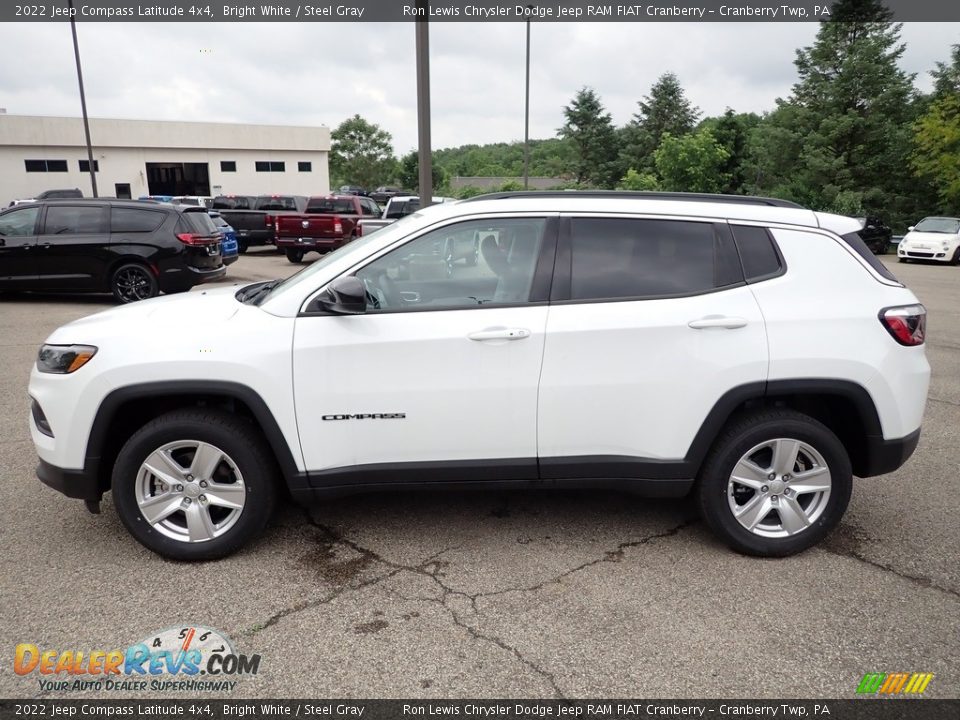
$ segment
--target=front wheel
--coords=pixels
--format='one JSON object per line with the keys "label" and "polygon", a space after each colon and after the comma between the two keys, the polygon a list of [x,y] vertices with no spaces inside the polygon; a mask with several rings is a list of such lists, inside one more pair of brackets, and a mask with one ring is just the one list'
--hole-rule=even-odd
{"label": "front wheel", "polygon": [[112,274],[110,288],[116,300],[124,304],[155,297],[159,294],[159,284],[156,278],[146,266],[136,263],[127,263],[117,268]]}
{"label": "front wheel", "polygon": [[285,252],[287,258],[289,262],[294,263],[301,263],[303,259],[304,255],[304,251],[299,249],[288,248]]}
{"label": "front wheel", "polygon": [[260,435],[248,421],[221,411],[192,409],[171,412],[155,419],[136,432],[122,448],[113,469],[112,486],[114,501],[121,520],[136,540],[159,555],[176,560],[209,560],[226,556],[250,541],[263,530],[272,512],[276,495],[274,462]]}
{"label": "front wheel", "polygon": [[771,410],[747,416],[727,428],[704,463],[699,480],[697,499],[702,516],[714,532],[732,548],[750,555],[781,557],[798,553],[816,544],[838,524],[847,507],[852,489],[852,469],[846,450],[834,433],[814,418],[789,410]]}
{"label": "front wheel", "polygon": [[953,265],[960,265],[960,246],[958,246],[952,258],[951,263]]}

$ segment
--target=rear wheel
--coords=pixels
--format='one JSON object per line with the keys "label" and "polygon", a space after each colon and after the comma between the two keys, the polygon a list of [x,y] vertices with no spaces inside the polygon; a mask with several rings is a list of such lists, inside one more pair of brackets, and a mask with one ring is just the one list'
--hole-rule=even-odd
{"label": "rear wheel", "polygon": [[271,515],[275,498],[275,474],[273,460],[260,435],[246,420],[222,412],[209,410],[183,410],[172,412],[155,419],[136,432],[123,447],[114,466],[112,478],[113,497],[121,520],[133,536],[147,548],[165,557],[180,560],[205,560],[223,557],[239,549],[262,531]]}
{"label": "rear wheel", "polygon": [[110,288],[116,300],[121,303],[129,303],[154,297],[159,294],[159,285],[157,279],[147,267],[138,263],[127,263],[117,268],[112,274]]}
{"label": "rear wheel", "polygon": [[715,533],[731,547],[745,554],[780,557],[800,552],[816,544],[838,524],[848,504],[852,488],[852,470],[846,450],[831,430],[813,418],[790,410],[771,410],[747,416],[731,424],[717,442],[704,464],[699,481],[697,499],[702,516]]}
{"label": "rear wheel", "polygon": [[289,262],[294,263],[301,263],[303,259],[304,255],[304,251],[299,249],[289,248],[285,252],[287,258]]}
{"label": "rear wheel", "polygon": [[238,254],[244,254],[248,251],[249,247],[247,240],[238,240]]}

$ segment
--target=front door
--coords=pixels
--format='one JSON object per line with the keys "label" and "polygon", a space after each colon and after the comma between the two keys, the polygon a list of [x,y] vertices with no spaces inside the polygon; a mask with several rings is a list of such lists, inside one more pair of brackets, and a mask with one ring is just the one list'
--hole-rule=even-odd
{"label": "front door", "polygon": [[[555,223],[542,216],[465,221],[432,230],[373,260],[355,273],[368,289],[367,313],[357,315],[306,314],[297,320],[294,343],[294,380],[297,417],[304,460],[314,486],[333,486],[345,483],[378,483],[537,478],[537,392],[548,309],[547,296],[555,242]],[[476,264],[453,261],[443,252],[452,236],[481,236],[481,256]]]}
{"label": "front door", "polygon": [[9,289],[27,288],[30,283],[36,281],[37,273],[35,255],[37,221],[40,209],[39,205],[12,209],[0,215],[0,284]]}

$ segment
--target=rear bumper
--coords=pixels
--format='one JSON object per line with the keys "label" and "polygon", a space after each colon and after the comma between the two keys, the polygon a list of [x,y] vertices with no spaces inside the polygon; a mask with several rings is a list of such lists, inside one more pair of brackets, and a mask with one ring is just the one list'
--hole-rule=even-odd
{"label": "rear bumper", "polygon": [[37,478],[46,485],[68,497],[73,498],[94,501],[99,501],[103,493],[100,488],[95,474],[86,470],[65,470],[40,459],[36,471]]}
{"label": "rear bumper", "polygon": [[277,247],[281,249],[300,249],[306,251],[324,249],[337,249],[346,243],[347,239],[341,236],[335,237],[305,238],[283,237],[277,238],[276,243]]}
{"label": "rear bumper", "polygon": [[237,240],[239,244],[249,246],[265,245],[274,243],[275,235],[273,229],[265,230],[249,230],[244,233],[237,231]]}
{"label": "rear bumper", "polygon": [[919,427],[916,431],[902,438],[889,440],[874,436],[867,436],[866,464],[858,474],[862,477],[871,477],[891,473],[903,466],[912,455],[917,447],[921,432]]}

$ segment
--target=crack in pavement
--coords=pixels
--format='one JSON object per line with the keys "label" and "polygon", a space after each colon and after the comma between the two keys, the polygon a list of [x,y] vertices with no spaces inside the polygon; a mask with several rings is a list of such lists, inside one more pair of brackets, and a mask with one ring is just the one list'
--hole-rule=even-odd
{"label": "crack in pavement", "polygon": [[[469,602],[474,612],[480,614],[476,599],[496,596],[514,592],[535,592],[553,583],[559,583],[574,574],[605,562],[620,562],[626,549],[642,546],[656,540],[673,536],[694,523],[695,519],[688,519],[675,527],[634,540],[619,543],[615,549],[607,551],[601,556],[565,571],[554,577],[528,587],[509,588],[497,591],[471,594],[448,586],[440,576],[442,565],[437,561],[441,555],[464,546],[460,545],[444,548],[417,565],[398,563],[384,557],[378,553],[336,533],[333,529],[315,520],[309,510],[305,510],[307,521],[311,526],[320,531],[328,542],[348,547],[365,559],[389,567],[390,571],[356,585],[340,588],[323,598],[303,602],[278,612],[266,621],[251,629],[248,634],[258,632],[293,614],[328,603],[348,591],[358,590],[372,586],[403,572],[407,572],[431,579],[443,593],[440,598],[422,597],[404,599],[436,604],[446,610],[455,626],[462,629],[475,639],[489,643],[511,654],[522,664],[545,680],[557,699],[566,699],[554,675],[527,658],[519,649],[492,635],[485,634],[461,618],[457,611],[448,604],[451,597],[461,598]],[[404,596],[388,590],[392,595]]]}
{"label": "crack in pavement", "polygon": [[928,401],[952,405],[955,406],[960,406],[960,402],[956,401],[928,396]]}
{"label": "crack in pavement", "polygon": [[868,558],[857,549],[845,549],[825,547],[824,551],[838,556],[851,558],[870,566],[889,573],[924,588],[933,589],[960,599],[960,591],[938,584],[928,577],[913,575],[897,569],[890,565]]}

